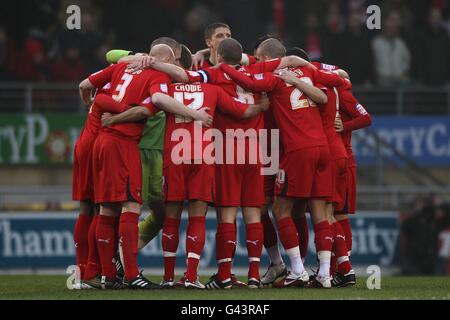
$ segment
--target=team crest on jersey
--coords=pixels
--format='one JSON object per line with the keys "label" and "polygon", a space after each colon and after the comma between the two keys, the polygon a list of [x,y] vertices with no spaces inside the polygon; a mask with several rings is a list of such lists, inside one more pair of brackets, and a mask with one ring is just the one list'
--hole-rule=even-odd
{"label": "team crest on jersey", "polygon": [[332,71],[336,69],[337,69],[336,66],[323,63],[322,62],[321,67],[324,70]]}
{"label": "team crest on jersey", "polygon": [[255,74],[254,76],[256,80],[263,80],[264,78],[264,74],[260,73],[262,74]]}
{"label": "team crest on jersey", "polygon": [[142,104],[148,104],[152,102],[152,100],[150,96],[148,97],[144,100],[143,99]]}
{"label": "team crest on jersey", "polygon": [[160,85],[160,90],[165,93],[168,93],[168,85],[165,83],[161,84]]}
{"label": "team crest on jersey", "polygon": [[367,115],[368,114],[364,107],[360,104],[358,103],[355,107],[359,113],[363,115]]}

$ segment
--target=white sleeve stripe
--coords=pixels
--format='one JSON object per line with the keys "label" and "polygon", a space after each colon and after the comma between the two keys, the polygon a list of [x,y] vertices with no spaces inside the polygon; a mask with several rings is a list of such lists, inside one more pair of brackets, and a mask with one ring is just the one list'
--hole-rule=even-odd
{"label": "white sleeve stripe", "polygon": [[197,71],[201,76],[202,77],[202,81],[203,83],[207,83],[208,81],[208,77],[207,73],[202,70],[198,71]]}

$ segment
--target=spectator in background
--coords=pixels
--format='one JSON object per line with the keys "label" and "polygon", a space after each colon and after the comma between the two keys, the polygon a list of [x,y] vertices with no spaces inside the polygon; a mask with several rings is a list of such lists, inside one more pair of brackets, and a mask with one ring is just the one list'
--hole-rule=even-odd
{"label": "spectator in background", "polygon": [[352,79],[352,83],[357,84],[370,84],[373,77],[373,60],[369,36],[360,12],[355,10],[349,14],[347,27],[340,39],[341,43],[339,52],[338,53],[340,57],[338,65],[348,71]]}
{"label": "spectator in background", "polygon": [[416,47],[416,55],[417,59],[415,63],[417,67],[417,80],[423,84],[433,86],[441,86],[449,81],[450,69],[450,39],[446,30],[443,26],[444,22],[442,18],[442,12],[437,8],[431,8],[428,18],[428,23],[424,30],[420,33]]}
{"label": "spectator in background", "polygon": [[203,35],[203,31],[207,23],[207,17],[212,14],[207,8],[201,5],[196,5],[195,7],[188,11],[184,18],[184,34],[183,41],[189,48],[195,52],[206,47]]}
{"label": "spectator in background", "polygon": [[79,48],[79,54],[82,60],[86,62],[90,60],[94,56],[97,49],[104,41],[104,34],[102,35],[99,31],[99,26],[98,16],[92,11],[83,11],[81,18],[81,30],[68,30],[64,27],[62,32],[59,37],[60,48],[63,53],[65,52],[67,48],[75,47]]}
{"label": "spectator in background", "polygon": [[374,65],[377,82],[380,86],[396,86],[406,84],[409,79],[409,74],[411,62],[411,54],[405,40],[400,36],[401,24],[401,19],[397,12],[390,12],[387,16],[382,26],[382,33],[374,38],[372,42],[372,47],[374,59]]}
{"label": "spectator in background", "polygon": [[438,217],[438,206],[436,202],[436,197],[431,196],[423,200],[417,198],[413,212],[406,214],[401,223],[401,261],[402,273],[406,275],[413,275],[422,274],[431,275],[435,273],[438,262],[438,237],[441,227]]}
{"label": "spectator in background", "polygon": [[7,69],[14,73],[15,78],[20,81],[33,81],[31,82],[45,81],[46,77],[48,64],[45,46],[42,40],[34,36],[33,28],[32,28],[26,32],[24,37],[17,37],[9,43],[7,55]]}
{"label": "spectator in background", "polygon": [[436,274],[441,275],[446,275],[450,276],[450,203],[445,203],[439,207],[438,212],[438,219],[440,227],[440,231],[438,235],[438,259],[436,267]]}
{"label": "spectator in background", "polygon": [[327,52],[326,56],[323,60],[323,62],[341,66],[344,56],[344,52],[343,54],[345,43],[341,40],[343,40],[343,34],[345,27],[345,19],[341,13],[339,3],[335,1],[330,2],[327,15],[325,17],[325,25],[327,32]]}
{"label": "spectator in background", "polygon": [[14,76],[13,75],[8,69],[7,65],[8,53],[8,38],[6,32],[4,28],[0,27],[0,81],[11,81],[15,80]]}
{"label": "spectator in background", "polygon": [[50,74],[50,80],[54,82],[76,82],[86,76],[87,69],[85,64],[81,61],[80,56],[80,50],[76,47],[67,47],[64,52],[63,57],[52,64]]}
{"label": "spectator in background", "polygon": [[97,48],[95,48],[95,53],[90,60],[87,61],[86,68],[86,75],[91,74],[103,69],[107,67],[109,65],[108,64],[105,58],[106,57],[106,53],[114,47],[114,46],[109,43],[109,42],[105,42],[102,44]]}
{"label": "spectator in background", "polygon": [[316,13],[309,12],[305,19],[305,25],[303,31],[300,36],[297,42],[302,48],[308,52],[309,56],[312,61],[319,60],[323,59],[326,54],[327,50],[327,44],[325,36],[323,31],[320,26],[320,22],[318,17]]}

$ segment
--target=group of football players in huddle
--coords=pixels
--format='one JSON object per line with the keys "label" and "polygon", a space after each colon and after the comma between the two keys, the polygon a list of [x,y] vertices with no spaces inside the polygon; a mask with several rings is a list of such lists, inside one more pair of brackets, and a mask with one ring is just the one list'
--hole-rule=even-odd
{"label": "group of football players in huddle", "polygon": [[[73,178],[73,199],[80,202],[80,214],[75,226],[76,260],[81,272],[81,288],[115,289],[119,288],[152,289],[180,287],[202,289],[228,289],[234,287],[262,288],[267,285],[277,288],[295,287],[328,288],[355,285],[356,279],[350,260],[352,236],[348,215],[356,212],[356,165],[351,146],[352,131],[369,126],[372,118],[353,96],[350,76],[337,66],[310,61],[306,51],[296,47],[287,50],[278,38],[266,35],[258,40],[252,55],[243,53],[241,44],[231,37],[231,28],[223,23],[214,23],[205,29],[206,48],[193,55],[187,47],[168,37],[154,39],[148,54],[113,49],[107,55],[109,66],[80,82],[80,96],[89,108],[85,125],[75,146]],[[198,278],[199,263],[205,242],[205,217],[210,205],[216,208],[217,228],[215,242],[218,270],[205,285]],[[137,260],[138,252],[162,230],[163,282],[156,284],[145,278],[139,270]],[[245,222],[248,257],[248,282],[241,282],[231,273],[236,246],[236,218],[240,207]],[[176,256],[179,244],[180,220],[186,202],[188,217],[186,232],[186,271],[180,279],[175,279]],[[309,232],[306,211],[311,215],[318,267],[311,276],[305,269],[304,262],[308,250]],[[263,246],[272,260],[265,274],[260,277],[260,262]],[[139,223],[143,203],[147,203],[151,213]],[[280,254],[278,240],[289,259],[289,269]],[[277,168],[273,172],[267,159],[276,159]]]}

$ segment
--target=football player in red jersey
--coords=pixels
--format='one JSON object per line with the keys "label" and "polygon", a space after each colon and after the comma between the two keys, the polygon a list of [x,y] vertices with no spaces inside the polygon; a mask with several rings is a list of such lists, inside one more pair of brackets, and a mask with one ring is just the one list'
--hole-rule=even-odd
{"label": "football player in red jersey", "polygon": [[[78,138],[74,150],[73,183],[73,199],[80,201],[80,215],[75,225],[74,238],[76,246],[76,260],[81,272],[81,280],[91,279],[100,273],[99,267],[98,256],[95,243],[95,233],[98,217],[99,206],[94,204],[94,193],[92,163],[92,151],[95,140],[101,128],[101,116],[103,112],[120,112],[124,110],[122,105],[112,105],[104,103],[104,99],[96,99],[93,103],[91,86],[84,88],[86,81],[80,85],[80,96],[85,103],[90,106],[85,125]],[[112,84],[108,83],[98,91],[97,96],[101,95],[105,96]],[[94,74],[88,77],[90,82],[96,86],[96,74]]]}
{"label": "football player in red jersey", "polygon": [[[332,284],[336,286],[338,279],[346,281],[338,281],[344,286],[354,285],[356,282],[355,274],[348,256],[347,246],[344,233],[340,224],[335,217],[335,212],[340,211],[344,208],[346,199],[347,167],[348,156],[340,134],[335,130],[334,125],[335,119],[339,114],[339,104],[338,90],[346,85],[346,81],[342,77],[342,83],[337,86],[327,88],[328,103],[319,107],[325,132],[327,137],[331,154],[332,174],[332,196],[329,200],[326,205],[328,220],[333,227],[334,239],[331,263],[331,274],[333,278]],[[312,63],[321,70],[328,70],[327,68],[323,68],[324,64]]]}
{"label": "football player in red jersey", "polygon": [[[355,213],[356,201],[356,163],[351,146],[351,132],[371,125],[371,118],[365,109],[356,99],[351,92],[352,86],[348,74],[337,66],[315,62],[314,65],[321,70],[333,71],[346,79],[343,86],[335,87],[338,94],[338,111],[334,118],[333,128],[340,136],[343,146],[346,150],[347,160],[344,167],[341,167],[341,172],[345,170],[345,179],[336,179],[336,190],[339,195],[330,222],[333,223],[333,227],[336,235],[336,239],[333,247],[334,259],[332,259],[333,286],[340,287],[352,285],[356,282],[355,276],[353,270],[349,271],[350,267],[350,263],[349,259],[352,245],[352,235],[347,213]],[[331,135],[331,119],[327,119],[329,130],[329,135]],[[344,132],[343,117],[346,121],[346,129]],[[344,252],[344,242],[347,252]],[[335,154],[340,153],[336,151]]]}
{"label": "football player in red jersey", "polygon": [[[72,199],[80,202],[80,214],[76,222],[74,230],[74,241],[76,249],[76,263],[80,270],[81,281],[91,278],[88,266],[87,267],[89,254],[93,254],[90,249],[91,244],[96,242],[94,241],[91,233],[95,230],[98,215],[99,207],[94,204],[94,195],[92,165],[92,148],[101,126],[100,118],[102,112],[118,112],[122,111],[107,106],[103,106],[98,103],[93,103],[92,98],[92,89],[84,89],[82,85],[80,88],[80,96],[85,104],[90,108],[86,120],[85,125],[78,138],[74,148],[74,157],[72,187]],[[111,84],[107,84],[97,92],[99,93],[107,92]],[[98,264],[92,266],[94,270],[98,270]],[[93,74],[89,78],[95,82]],[[94,271],[94,277],[98,272]]]}
{"label": "football player in red jersey", "polygon": [[[305,83],[313,84],[317,82],[324,83],[330,82],[330,75],[309,67],[291,69],[299,79],[293,82],[299,89],[288,84],[269,73],[254,75],[253,79],[246,77],[223,64],[221,68],[225,71],[244,88],[268,92],[275,118],[280,130],[284,153],[281,163],[275,190],[276,196],[273,211],[277,221],[280,239],[290,258],[292,271],[281,281],[273,285],[277,287],[301,286],[308,282],[309,278],[303,267],[299,248],[296,228],[291,217],[292,209],[297,198],[304,202],[307,198],[312,211],[318,258],[320,262],[320,266],[317,278],[320,287],[331,288],[330,265],[331,252],[333,241],[333,234],[331,226],[327,219],[325,208],[326,201],[331,195],[331,181],[330,158],[327,140],[325,136],[319,111],[311,99],[319,103],[327,103],[327,97],[321,90]],[[259,46],[257,55],[260,61],[285,56],[285,49],[277,39],[268,39]],[[282,76],[283,80],[289,81],[289,77]]]}
{"label": "football player in red jersey", "polygon": [[[113,288],[121,286],[116,277],[116,269],[113,263],[115,236],[115,216],[120,214],[119,232],[121,256],[124,262],[125,272],[124,282],[128,287],[149,289],[159,287],[146,279],[140,274],[137,265],[137,224],[140,211],[140,187],[141,183],[139,151],[137,145],[144,126],[141,122],[114,126],[101,132],[95,141],[93,155],[93,165],[95,202],[101,204],[100,213],[96,230],[97,245],[102,269],[102,287]],[[126,71],[126,64],[118,64],[109,67],[96,74],[94,82],[100,87],[111,81],[111,88],[110,93],[115,101],[128,105],[146,103],[149,115],[154,107],[148,104],[149,99],[158,107],[209,123],[212,119],[204,112],[198,112],[186,109],[178,102],[163,93],[170,79],[165,74],[152,70],[147,70],[131,74]],[[165,45],[159,45],[152,48],[151,55],[162,61],[174,63],[174,57],[172,49]],[[95,87],[89,78],[81,84],[87,88]]]}
{"label": "football player in red jersey", "polygon": [[[356,163],[351,144],[352,131],[371,126],[372,121],[371,116],[352,94],[352,86],[348,74],[343,73],[342,76],[347,79],[346,85],[338,90],[340,104],[339,115],[335,120],[335,127],[336,131],[341,133],[342,139],[348,155],[347,169],[346,198],[346,204],[342,210],[336,212],[335,216],[342,228],[344,233],[349,257],[351,256],[352,242],[352,233],[350,223],[347,215],[356,213]],[[340,285],[347,280],[343,277],[336,277],[336,285]]]}
{"label": "football player in red jersey", "polygon": [[[335,84],[335,86],[326,88],[328,99],[327,103],[319,106],[320,111],[325,134],[327,138],[331,156],[332,176],[332,196],[326,204],[326,211],[329,223],[333,226],[334,238],[331,263],[331,274],[333,278],[332,285],[337,286],[347,286],[356,284],[355,274],[348,256],[347,246],[344,233],[340,224],[336,219],[334,213],[342,210],[345,204],[346,197],[347,171],[347,153],[339,133],[337,133],[334,127],[334,122],[339,110],[339,105],[338,90],[342,88],[346,85],[346,81],[342,78],[340,82]],[[319,69],[328,72],[339,69],[337,67],[315,62],[312,64]],[[306,219],[305,213],[306,207],[298,208],[295,214]],[[297,229],[301,238],[307,238],[308,229],[300,230],[297,225]],[[299,48],[293,48],[301,53],[305,52]],[[299,233],[303,230],[306,234]],[[304,54],[299,55],[304,56]]]}

